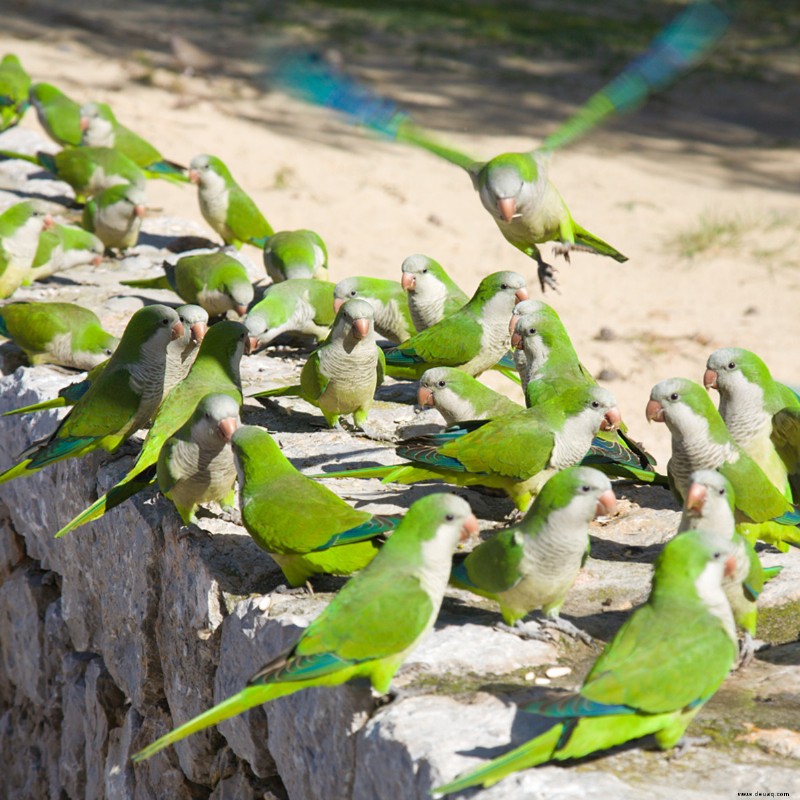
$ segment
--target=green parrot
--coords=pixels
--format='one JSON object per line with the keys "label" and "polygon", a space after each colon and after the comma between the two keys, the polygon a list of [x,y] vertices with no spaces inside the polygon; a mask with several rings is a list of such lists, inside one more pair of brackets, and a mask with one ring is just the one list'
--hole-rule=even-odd
{"label": "green parrot", "polygon": [[394,343],[405,342],[416,332],[406,300],[405,291],[397,281],[379,278],[365,277],[349,277],[338,282],[334,289],[334,309],[336,313],[345,301],[357,298],[365,300],[372,305],[374,313],[374,325],[376,333]]}
{"label": "green parrot", "polygon": [[162,305],[152,305],[138,310],[131,318],[116,349],[102,373],[46,440],[35,443],[22,456],[22,461],[0,473],[0,484],[20,476],[27,476],[54,462],[83,455],[97,449],[113,452],[130,436],[151,419],[162,400],[167,343],[183,335],[183,326],[174,310]]}
{"label": "green parrot", "polygon": [[355,426],[363,429],[374,398],[376,388],[383,382],[384,372],[383,353],[377,345],[373,323],[373,308],[366,300],[355,299],[346,301],[339,309],[328,338],[312,352],[303,367],[299,385],[264,391],[251,395],[261,401],[282,396],[298,396],[320,409],[330,427],[339,427],[341,415],[352,414]]}
{"label": "green parrot", "polygon": [[45,224],[46,216],[29,201],[23,201],[10,206],[0,214],[0,298],[6,298],[12,295],[25,281],[30,279],[33,261],[36,254],[40,234]]}
{"label": "green parrot", "polygon": [[160,491],[171,500],[186,525],[196,521],[196,510],[199,505],[210,502],[220,502],[223,506],[232,507],[234,502],[236,473],[231,446],[231,439],[240,424],[240,406],[236,399],[227,394],[208,394],[202,398],[191,416],[176,433],[165,442],[160,451],[157,463],[157,479]]}
{"label": "green parrot", "polygon": [[447,426],[472,420],[486,420],[498,417],[505,417],[522,412],[524,408],[505,396],[493,390],[465,372],[454,367],[438,367],[427,370],[420,378],[417,397],[419,405],[423,407],[434,407],[441,413]]}
{"label": "green parrot", "polygon": [[715,351],[708,359],[704,380],[706,388],[716,388],[720,393],[719,411],[733,439],[754,459],[776,487],[790,500],[800,500],[800,397],[788,387],[774,380],[766,364],[754,353],[740,348],[727,347]]}
{"label": "green parrot", "polygon": [[648,420],[666,423],[672,437],[672,455],[666,467],[671,486],[681,501],[687,496],[692,472],[702,469],[716,469],[730,481],[735,493],[737,530],[752,543],[758,538],[785,551],[788,544],[800,545],[800,512],[783,496],[757,464],[732,438],[713,402],[702,386],[684,378],[672,378],[660,382],[653,387],[645,412]]}
{"label": "green parrot", "polygon": [[256,339],[256,346],[250,349],[262,348],[284,333],[314,336],[319,342],[327,338],[336,315],[333,306],[334,283],[310,278],[292,278],[267,287],[261,300],[250,309],[244,321],[251,336]]}
{"label": "green parrot", "polygon": [[22,118],[29,105],[29,91],[31,84],[31,78],[22,66],[19,59],[16,55],[8,53],[0,61],[0,132],[5,130],[17,124]]}
{"label": "green parrot", "polygon": [[145,175],[135,163],[121,153],[111,148],[70,147],[55,154],[40,151],[34,156],[0,149],[0,159],[17,159],[27,161],[41,167],[56,178],[70,184],[75,194],[76,202],[85,203],[86,199],[97,195],[104,190],[119,184],[130,184],[144,191],[145,187]]}
{"label": "green parrot", "polygon": [[334,686],[355,678],[368,678],[376,691],[385,694],[396,671],[421,639],[431,630],[439,611],[447,583],[453,551],[458,543],[478,528],[467,501],[450,494],[434,494],[420,499],[412,505],[395,532],[368,566],[345,585],[328,606],[303,632],[295,644],[256,673],[242,691],[154,742],[134,756],[134,761],[141,761],[189,735],[260,704],[311,686]]}
{"label": "green parrot", "polygon": [[[548,638],[543,628],[553,628],[591,644],[590,636],[559,616],[559,612],[589,552],[589,524],[596,514],[614,514],[616,499],[609,480],[604,474],[588,467],[571,467],[555,473],[545,484],[522,520],[511,528],[504,529],[482,543],[463,559],[455,561],[450,579],[451,584],[497,601],[508,630],[530,638]],[[540,622],[520,623],[525,616],[537,609],[542,609],[545,618]]]}
{"label": "green parrot", "polygon": [[460,486],[481,485],[504,490],[520,510],[526,510],[549,477],[556,472],[581,462],[593,446],[597,429],[614,429],[619,423],[620,417],[612,393],[601,387],[580,386],[564,391],[556,401],[493,420],[449,428],[441,433],[417,437],[400,443],[396,449],[397,455],[411,462],[400,465],[372,467],[329,473],[318,477],[380,477],[384,482],[411,483],[440,479]]}
{"label": "green parrot", "polygon": [[82,225],[88,231],[96,235],[108,249],[116,249],[123,251],[133,247],[137,244],[143,218],[146,214],[146,199],[144,191],[137,185],[117,184],[102,191],[86,203],[82,215]]}
{"label": "green parrot", "polygon": [[722,586],[723,578],[733,572],[735,559],[730,541],[696,531],[687,531],[668,542],[656,561],[651,592],[647,602],[635,610],[600,655],[577,692],[521,706],[521,711],[546,718],[553,725],[541,735],[433,791],[434,798],[479,785],[488,787],[517,771],[553,761],[578,759],[652,734],[661,750],[675,746],[703,704],[713,695],[730,672],[737,655],[735,624]]}
{"label": "green parrot", "polygon": [[328,253],[324,242],[318,234],[311,230],[300,229],[292,231],[280,231],[266,238],[262,245],[258,239],[250,240],[251,244],[263,247],[263,261],[268,276],[276,283],[291,279],[304,279],[311,278],[328,281]]}
{"label": "green parrot", "polygon": [[199,155],[194,157],[190,163],[189,179],[198,186],[198,196],[201,213],[211,228],[222,237],[225,243],[234,245],[237,249],[247,242],[272,236],[275,232],[258,209],[253,201],[236,182],[223,162],[213,155]]}
{"label": "green parrot", "polygon": [[31,364],[55,364],[80,370],[88,370],[110,357],[118,343],[118,339],[103,329],[100,320],[94,312],[76,304],[52,302],[16,302],[0,307],[0,335],[12,339],[26,354]]}
{"label": "green parrot", "polygon": [[408,295],[407,302],[412,321],[417,331],[422,331],[463,308],[470,299],[455,283],[437,261],[423,254],[414,254],[406,258],[401,265],[402,274],[401,285]]}
{"label": "green parrot", "polygon": [[71,146],[76,147],[80,145],[82,136],[81,125],[80,105],[50,83],[39,82],[31,86],[30,93],[30,101],[36,112],[40,123],[47,134],[52,140],[63,147]]}
{"label": "green parrot", "polygon": [[723,580],[723,588],[730,604],[737,627],[744,632],[740,648],[740,667],[752,662],[756,650],[754,639],[757,623],[757,601],[765,582],[779,572],[780,568],[764,569],[752,545],[735,530],[735,493],[729,481],[716,470],[696,470],[691,476],[678,531],[696,530],[730,540],[734,549],[736,566],[732,573]]}
{"label": "green parrot", "polygon": [[112,488],[64,526],[56,534],[57,538],[90,521],[98,518],[130,497],[142,488],[140,477],[157,462],[162,445],[185,424],[202,398],[208,394],[226,394],[234,398],[238,404],[242,404],[240,362],[248,343],[247,329],[240,323],[224,320],[209,328],[203,339],[196,357],[187,376],[170,391],[158,408],[136,461],[129,471]]}
{"label": "green parrot", "polygon": [[237,258],[225,252],[215,251],[182,256],[174,265],[167,262],[163,263],[164,275],[159,278],[122,281],[122,285],[139,288],[155,288],[172,289],[186,302],[195,303],[204,308],[211,317],[223,316],[230,310],[243,317],[254,297],[254,288],[245,268]]}
{"label": "green parrot", "polygon": [[[483,279],[474,295],[462,309],[415,335],[397,347],[387,350],[386,355],[387,374],[396,378],[416,380],[429,368],[439,366],[458,367],[474,377],[493,367],[507,354],[509,347],[508,323],[516,301],[527,299],[525,279],[517,273],[505,271],[493,273]],[[516,380],[513,364],[505,373]]]}
{"label": "green parrot", "polygon": [[52,226],[45,226],[40,235],[29,278],[35,281],[40,281],[56,273],[87,264],[98,266],[102,263],[104,245],[97,236],[82,228],[54,223]]}
{"label": "green parrot", "polygon": [[145,171],[148,176],[162,178],[179,183],[188,183],[187,170],[176,163],[165,160],[157,149],[143,138],[119,122],[108,104],[104,103],[90,102],[80,106],[80,125],[82,133],[81,144],[85,146],[114,148],[125,155]]}
{"label": "green parrot", "polygon": [[233,435],[232,444],[238,477],[243,524],[257,544],[272,556],[283,572],[290,586],[301,586],[316,574],[350,575],[366,566],[379,550],[380,539],[397,527],[398,517],[373,514],[355,509],[326,487],[299,472],[282,453],[278,445],[265,429],[244,425]]}

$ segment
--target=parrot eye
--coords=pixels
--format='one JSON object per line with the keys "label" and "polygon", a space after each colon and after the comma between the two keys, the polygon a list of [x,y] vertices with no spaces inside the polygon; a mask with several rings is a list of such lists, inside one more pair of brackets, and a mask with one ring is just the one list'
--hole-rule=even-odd
{"label": "parrot eye", "polygon": [[163,319],[162,320],[162,326],[166,326],[169,325],[169,319],[165,318]]}
{"label": "parrot eye", "polygon": [[737,364],[733,361],[730,361],[728,365],[728,369],[732,370],[735,369],[736,365]]}
{"label": "parrot eye", "polygon": [[591,402],[591,407],[596,409],[600,407],[600,402],[595,400]]}
{"label": "parrot eye", "polygon": [[679,394],[677,393],[672,393],[669,398],[669,399],[673,401],[677,401],[679,398]]}
{"label": "parrot eye", "polygon": [[721,496],[724,496],[725,494],[725,490],[726,489],[722,488],[718,490],[718,494]]}
{"label": "parrot eye", "polygon": [[501,286],[501,290],[505,290],[509,288],[510,287],[506,284],[504,282]]}
{"label": "parrot eye", "polygon": [[532,328],[528,329],[528,334],[531,335],[535,335],[537,331],[537,329],[535,328]]}
{"label": "parrot eye", "polygon": [[721,553],[723,552],[718,551],[714,552],[712,557],[716,560],[720,558],[723,554]]}
{"label": "parrot eye", "polygon": [[113,352],[110,348],[106,348],[105,351],[104,351],[107,356],[111,356]]}
{"label": "parrot eye", "polygon": [[421,272],[423,273],[421,274],[425,274],[429,271],[428,270],[427,268],[423,268]]}
{"label": "parrot eye", "polygon": [[356,297],[357,293],[356,290],[351,290],[349,294],[350,294],[351,297]]}
{"label": "parrot eye", "polygon": [[446,382],[444,380],[440,380],[437,384],[439,387],[443,388],[446,386]]}
{"label": "parrot eye", "polygon": [[591,490],[591,486],[587,485],[583,485],[580,490],[584,493],[589,493]]}
{"label": "parrot eye", "polygon": [[448,513],[445,517],[446,521],[452,521],[455,519],[455,515],[451,513]]}

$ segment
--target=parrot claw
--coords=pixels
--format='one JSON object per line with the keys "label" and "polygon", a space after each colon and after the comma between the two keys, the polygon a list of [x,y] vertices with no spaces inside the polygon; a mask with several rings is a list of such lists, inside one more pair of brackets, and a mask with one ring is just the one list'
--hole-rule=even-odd
{"label": "parrot claw", "polygon": [[669,760],[674,760],[682,757],[694,747],[703,747],[711,744],[712,740],[710,736],[683,736],[667,756]]}
{"label": "parrot claw", "polygon": [[493,627],[497,630],[513,634],[524,640],[534,640],[548,642],[553,642],[557,640],[552,631],[543,630],[539,622],[532,620],[525,623],[518,619],[513,625],[508,625],[504,623],[498,623]]}
{"label": "parrot claw", "polygon": [[764,640],[754,639],[749,632],[745,632],[740,642],[739,651],[739,658],[733,670],[737,670],[745,668],[751,664],[754,658],[756,653],[770,646]]}
{"label": "parrot claw", "polygon": [[590,635],[573,624],[559,616],[553,617],[546,617],[540,621],[541,627],[548,628],[552,628],[571,637],[579,640],[588,645],[594,645],[594,640]]}
{"label": "parrot claw", "polygon": [[314,591],[311,584],[308,580],[305,584],[295,587],[290,587],[286,584],[282,584],[276,587],[273,591],[274,594],[279,594],[293,596],[301,596],[314,595]]}
{"label": "parrot claw", "polygon": [[536,258],[538,266],[537,272],[541,290],[543,294],[548,287],[557,293],[560,293],[555,275],[556,271],[554,267],[543,260],[537,252]]}

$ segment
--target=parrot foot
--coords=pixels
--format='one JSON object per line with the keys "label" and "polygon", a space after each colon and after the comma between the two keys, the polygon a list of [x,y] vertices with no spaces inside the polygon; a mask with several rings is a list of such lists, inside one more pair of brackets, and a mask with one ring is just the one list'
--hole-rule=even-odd
{"label": "parrot foot", "polygon": [[594,249],[590,247],[572,242],[563,242],[553,247],[553,252],[555,256],[562,255],[569,264],[570,262],[570,252],[584,252],[597,253]]}
{"label": "parrot foot", "polygon": [[241,513],[238,509],[229,506],[227,507],[223,507],[218,517],[223,520],[239,526],[243,525]]}
{"label": "parrot foot", "polygon": [[556,277],[555,275],[556,271],[555,267],[544,261],[538,251],[535,256],[538,266],[537,272],[541,290],[543,294],[547,287],[558,293],[559,293]]}
{"label": "parrot foot", "polygon": [[756,652],[765,649],[770,645],[763,640],[755,639],[749,632],[745,632],[739,644],[739,657],[738,661],[734,667],[734,670],[743,669],[751,664],[755,656]]}
{"label": "parrot foot", "polygon": [[513,634],[524,640],[534,640],[548,642],[553,642],[557,639],[552,632],[544,630],[542,626],[539,622],[532,620],[523,623],[521,620],[517,620],[512,626],[501,622],[494,625],[494,629]]}
{"label": "parrot foot", "polygon": [[594,642],[593,638],[586,632],[582,630],[569,621],[558,616],[546,617],[540,621],[540,625],[545,628],[552,628],[571,637],[579,640],[588,645],[592,645]]}
{"label": "parrot foot", "polygon": [[677,743],[667,756],[669,760],[674,760],[682,757],[694,747],[703,747],[711,744],[712,740],[710,736],[683,736]]}
{"label": "parrot foot", "polygon": [[281,584],[274,589],[272,593],[293,596],[301,596],[314,595],[314,591],[311,583],[308,581],[301,586],[291,587],[285,584]]}

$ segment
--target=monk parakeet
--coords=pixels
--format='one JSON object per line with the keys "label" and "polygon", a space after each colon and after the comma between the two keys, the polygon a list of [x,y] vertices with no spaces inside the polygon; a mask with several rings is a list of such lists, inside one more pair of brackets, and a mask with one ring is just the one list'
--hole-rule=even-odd
{"label": "monk parakeet", "polygon": [[42,213],[28,200],[12,205],[0,214],[0,298],[10,297],[30,276],[32,265],[37,249],[39,237],[45,223],[46,216]]}
{"label": "monk parakeet", "polygon": [[228,253],[218,251],[183,256],[174,265],[164,261],[164,275],[159,278],[122,281],[122,285],[140,288],[156,288],[173,289],[184,301],[197,304],[204,308],[211,317],[221,316],[231,309],[241,316],[247,314],[247,308],[254,298],[254,288],[245,268],[239,260]]}
{"label": "monk parakeet", "polygon": [[438,614],[446,586],[453,552],[460,539],[467,538],[478,526],[465,500],[449,494],[435,494],[420,499],[412,505],[396,531],[369,565],[347,583],[326,608],[303,632],[296,644],[257,672],[242,691],[161,738],[134,756],[136,762],[148,758],[169,744],[257,705],[311,686],[334,686],[355,678],[368,678],[376,691],[385,694],[396,671],[421,639],[431,629]]}
{"label": "monk parakeet", "polygon": [[35,281],[42,280],[54,274],[79,266],[90,264],[98,266],[102,263],[104,245],[96,235],[82,228],[54,223],[52,226],[46,226],[41,232],[31,268],[30,279]]}
{"label": "monk parakeet", "polygon": [[651,592],[648,601],[631,615],[594,664],[580,689],[574,693],[521,706],[521,712],[539,715],[553,725],[539,736],[467,774],[433,790],[435,798],[477,785],[490,786],[516,771],[552,761],[578,759],[651,734],[662,750],[675,746],[700,708],[716,691],[730,672],[737,655],[735,624],[721,581],[736,568],[731,542],[696,531],[688,531],[668,542],[656,561]]}
{"label": "monk parakeet", "polygon": [[116,349],[102,373],[46,440],[36,443],[23,454],[22,461],[0,473],[0,484],[21,475],[25,476],[59,460],[80,456],[99,448],[113,452],[131,435],[151,419],[162,399],[167,344],[183,335],[183,326],[174,310],[162,305],[152,305],[138,310],[131,318]]}
{"label": "monk parakeet", "polygon": [[408,294],[407,301],[412,321],[417,331],[422,331],[464,307],[469,300],[469,296],[460,289],[437,261],[423,254],[414,254],[406,258],[401,265],[402,274],[401,285]]}
{"label": "monk parakeet", "polygon": [[737,530],[752,542],[757,538],[786,550],[786,544],[800,544],[800,512],[783,496],[757,464],[731,437],[721,416],[703,387],[687,379],[671,378],[660,382],[653,387],[646,409],[646,419],[666,423],[672,436],[672,454],[667,466],[667,471],[672,487],[682,501],[687,496],[692,472],[703,469],[716,469],[730,481],[735,493]]}
{"label": "monk parakeet", "polygon": [[212,229],[221,236],[226,244],[232,244],[239,249],[243,243],[272,236],[274,231],[251,199],[233,178],[229,170],[220,159],[212,155],[199,155],[194,157],[190,163],[189,179],[198,186],[198,196],[201,213]]}
{"label": "monk parakeet", "polygon": [[308,278],[294,278],[269,285],[261,300],[249,310],[244,321],[251,336],[256,339],[258,348],[264,347],[284,333],[314,336],[320,342],[327,337],[336,315],[333,305],[334,284],[327,281]]}
{"label": "monk parakeet", "polygon": [[365,277],[349,277],[338,282],[334,289],[334,309],[337,313],[344,301],[357,298],[365,300],[372,305],[374,312],[374,325],[376,333],[394,343],[406,342],[416,331],[413,324],[403,288],[397,281],[379,278]]}
{"label": "monk parakeet", "polygon": [[164,399],[156,413],[136,461],[125,476],[111,489],[63,527],[55,536],[60,537],[83,524],[101,516],[142,488],[136,479],[157,462],[160,451],[165,442],[185,424],[203,397],[208,394],[225,394],[234,398],[240,406],[242,401],[240,370],[240,361],[248,342],[247,329],[240,323],[224,320],[209,328],[188,374]]}
{"label": "monk parakeet", "polygon": [[[304,229],[289,231],[280,231],[266,238],[263,245],[263,260],[266,271],[271,280],[276,283],[292,279],[304,279],[311,278],[328,281],[328,256],[327,249],[321,237],[313,231]],[[258,238],[249,243],[259,245]]]}
{"label": "monk parakeet", "polygon": [[181,183],[189,181],[184,167],[164,159],[160,152],[149,142],[119,122],[107,103],[90,102],[80,106],[80,124],[82,132],[81,144],[85,146],[114,148],[128,157],[151,177],[157,177]]}
{"label": "monk parakeet", "polygon": [[0,335],[12,339],[26,354],[31,364],[56,364],[81,370],[88,370],[110,357],[118,343],[118,339],[104,330],[97,315],[89,309],[70,303],[31,302],[27,303],[11,303],[0,307]]}
{"label": "monk parakeet", "polygon": [[29,91],[31,83],[31,78],[22,66],[19,59],[16,55],[8,53],[0,61],[0,132],[17,124],[21,119],[29,105]]}
{"label": "monk parakeet", "polygon": [[146,213],[146,199],[144,191],[138,185],[118,184],[104,190],[92,198],[83,209],[82,222],[84,228],[98,237],[108,249],[116,249],[123,251],[135,246],[138,241],[142,221]]}
{"label": "monk parakeet", "polygon": [[299,472],[282,453],[278,445],[267,431],[254,426],[242,426],[234,435],[232,441],[239,482],[240,500],[243,524],[257,544],[272,556],[281,568],[290,586],[301,586],[314,574],[348,575],[363,568],[374,558],[379,546],[377,539],[396,528],[399,518],[394,516],[376,515],[355,509],[323,485]]}
{"label": "monk parakeet", "polygon": [[[571,467],[555,473],[545,484],[522,520],[512,527],[498,532],[454,564],[450,581],[454,585],[498,602],[505,623],[512,631],[534,638],[547,638],[542,628],[552,628],[591,643],[591,637],[569,622],[560,618],[559,612],[589,551],[589,524],[596,514],[614,514],[616,500],[609,479],[602,473],[587,467]],[[545,616],[541,622],[520,623],[526,615],[540,608]]]}
{"label": "monk parakeet", "polygon": [[508,352],[510,341],[508,325],[515,302],[528,298],[524,279],[520,274],[505,271],[493,273],[483,279],[474,295],[463,308],[386,352],[387,373],[392,377],[416,380],[429,368],[439,366],[453,366],[475,376],[496,365]]}
{"label": "monk parakeet", "polygon": [[329,336],[308,358],[301,372],[300,385],[264,391],[251,395],[260,400],[283,396],[298,396],[318,407],[331,427],[338,427],[341,415],[353,414],[354,425],[363,428],[373,401],[376,388],[383,382],[384,370],[383,353],[377,345],[373,323],[373,308],[366,300],[355,299],[345,302],[338,311]]}
{"label": "monk parakeet", "polygon": [[436,408],[442,415],[447,426],[471,420],[480,420],[512,415],[521,412],[524,408],[505,396],[495,391],[461,370],[453,367],[435,367],[424,372],[419,381],[418,398],[419,405],[425,407],[430,406]]}
{"label": "monk parakeet", "polygon": [[40,123],[49,137],[58,144],[64,147],[70,146],[77,147],[81,142],[80,105],[57,88],[51,84],[41,82],[33,85],[30,90],[30,101],[36,112]]}
{"label": "monk parakeet", "polygon": [[800,500],[800,397],[788,387],[774,380],[766,364],[755,354],[742,348],[726,347],[713,352],[708,360],[704,380],[705,388],[716,388],[720,393],[719,411],[732,437],[758,464],[778,489],[789,499]]}
{"label": "monk parakeet", "polygon": [[199,505],[210,502],[218,502],[229,507],[233,505],[236,474],[230,441],[240,424],[238,401],[227,394],[207,394],[198,404],[192,415],[176,433],[165,442],[160,451],[157,463],[157,480],[160,491],[172,501],[185,524],[196,521],[196,510]]}

